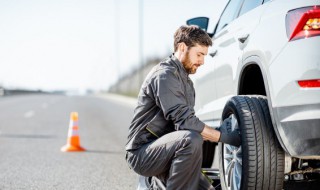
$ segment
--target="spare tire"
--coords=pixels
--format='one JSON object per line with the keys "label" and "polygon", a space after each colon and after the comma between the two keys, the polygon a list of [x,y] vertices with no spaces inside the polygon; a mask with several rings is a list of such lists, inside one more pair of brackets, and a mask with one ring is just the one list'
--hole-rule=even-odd
{"label": "spare tire", "polygon": [[284,152],[279,144],[273,129],[266,97],[262,96],[235,96],[227,102],[223,111],[222,118],[223,120],[229,117],[232,117],[232,125],[229,130],[240,130],[242,143],[240,147],[235,147],[227,144],[219,143],[219,165],[221,184],[222,189],[235,190],[245,190],[249,189],[266,190],[280,190],[283,188],[284,174]]}

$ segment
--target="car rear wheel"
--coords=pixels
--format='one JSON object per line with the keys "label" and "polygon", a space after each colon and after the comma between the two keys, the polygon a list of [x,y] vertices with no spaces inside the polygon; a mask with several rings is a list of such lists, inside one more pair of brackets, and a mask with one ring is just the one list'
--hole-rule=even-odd
{"label": "car rear wheel", "polygon": [[266,97],[262,96],[235,96],[228,101],[223,111],[222,120],[231,117],[232,124],[228,130],[239,130],[241,134],[242,144],[240,147],[235,147],[230,145],[219,143],[220,173],[221,185],[222,189],[233,190],[259,189],[268,190],[279,190],[283,188],[284,172],[284,152],[280,146],[274,133],[269,111]]}

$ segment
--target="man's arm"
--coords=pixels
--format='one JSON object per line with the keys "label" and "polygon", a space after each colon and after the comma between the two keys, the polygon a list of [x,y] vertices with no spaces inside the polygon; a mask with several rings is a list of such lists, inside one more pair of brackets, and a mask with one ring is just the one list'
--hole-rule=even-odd
{"label": "man's arm", "polygon": [[220,131],[214,129],[206,125],[205,126],[202,132],[201,133],[202,136],[204,140],[208,140],[212,142],[219,142],[220,136],[220,134],[221,136]]}
{"label": "man's arm", "polygon": [[162,109],[165,119],[169,121],[173,121],[175,130],[190,130],[199,132],[203,131],[204,123],[198,119],[195,115],[194,109],[188,103],[186,98],[188,94],[185,94],[184,85],[177,76],[173,70],[163,69],[154,79],[151,84],[157,107],[158,105]]}

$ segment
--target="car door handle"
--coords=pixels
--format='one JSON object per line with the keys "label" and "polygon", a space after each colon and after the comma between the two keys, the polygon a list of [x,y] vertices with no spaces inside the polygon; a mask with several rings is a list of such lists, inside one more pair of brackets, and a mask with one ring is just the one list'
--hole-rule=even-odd
{"label": "car door handle", "polygon": [[212,51],[214,52],[209,53],[210,56],[213,57],[217,54],[217,50]]}
{"label": "car door handle", "polygon": [[249,35],[250,34],[246,34],[238,38],[238,41],[241,43],[243,43],[248,39]]}

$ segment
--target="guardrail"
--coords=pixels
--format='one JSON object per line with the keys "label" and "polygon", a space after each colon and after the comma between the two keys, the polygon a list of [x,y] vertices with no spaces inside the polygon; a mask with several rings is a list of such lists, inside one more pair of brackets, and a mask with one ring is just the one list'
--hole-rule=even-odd
{"label": "guardrail", "polygon": [[31,90],[27,90],[19,89],[12,90],[0,88],[0,96],[5,96],[20,95],[35,94],[47,94],[47,92],[44,92],[40,90],[35,91]]}

